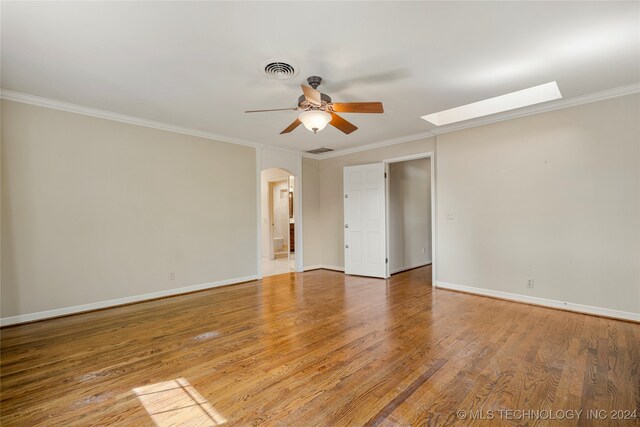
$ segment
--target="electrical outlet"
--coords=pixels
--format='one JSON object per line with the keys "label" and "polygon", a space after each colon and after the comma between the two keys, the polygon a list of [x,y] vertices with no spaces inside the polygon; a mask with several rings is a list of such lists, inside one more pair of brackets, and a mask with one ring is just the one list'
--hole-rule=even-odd
{"label": "electrical outlet", "polygon": [[527,281],[527,288],[534,288],[534,278],[528,278]]}
{"label": "electrical outlet", "polygon": [[452,210],[448,210],[446,213],[446,220],[453,220],[455,219],[454,214]]}
{"label": "electrical outlet", "polygon": [[168,275],[169,280],[174,280],[175,278],[175,273],[173,272],[169,272]]}

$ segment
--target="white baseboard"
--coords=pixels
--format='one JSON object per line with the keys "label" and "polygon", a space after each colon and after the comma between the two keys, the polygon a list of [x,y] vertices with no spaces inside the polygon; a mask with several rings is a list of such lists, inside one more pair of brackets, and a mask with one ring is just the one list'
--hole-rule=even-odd
{"label": "white baseboard", "polygon": [[435,287],[445,289],[464,292],[507,300],[532,304],[547,307],[594,315],[640,322],[640,313],[635,313],[622,311],[567,302],[504,292],[487,289],[435,281]]}
{"label": "white baseboard", "polygon": [[304,271],[316,270],[319,269],[324,269],[342,272],[344,272],[344,268],[342,267],[327,265],[317,264],[319,265],[304,266]]}
{"label": "white baseboard", "polygon": [[344,267],[335,266],[329,265],[323,265],[322,268],[324,269],[341,272],[344,272]]}
{"label": "white baseboard", "polygon": [[432,264],[432,263],[433,262],[430,260],[422,262],[409,266],[407,266],[399,268],[392,270],[390,270],[390,274],[394,274],[402,272],[408,270],[421,267]]}
{"label": "white baseboard", "polygon": [[115,299],[93,303],[62,308],[26,314],[2,318],[0,320],[0,326],[4,326],[22,323],[56,317],[99,309],[111,307],[163,297],[177,295],[221,286],[244,282],[258,279],[256,275],[242,277],[229,279],[213,282],[166,290],[134,296]]}

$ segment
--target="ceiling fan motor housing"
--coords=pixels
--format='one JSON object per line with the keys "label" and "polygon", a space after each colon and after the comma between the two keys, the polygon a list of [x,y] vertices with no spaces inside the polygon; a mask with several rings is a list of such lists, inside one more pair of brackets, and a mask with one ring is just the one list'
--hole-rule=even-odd
{"label": "ceiling fan motor housing", "polygon": [[315,89],[321,84],[322,80],[322,78],[318,76],[311,76],[307,78],[307,81],[310,86]]}

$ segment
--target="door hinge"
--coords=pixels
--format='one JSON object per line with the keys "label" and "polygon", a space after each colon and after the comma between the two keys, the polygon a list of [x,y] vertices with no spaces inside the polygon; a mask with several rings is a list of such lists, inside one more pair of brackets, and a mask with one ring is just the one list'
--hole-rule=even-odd
{"label": "door hinge", "polygon": [[384,178],[387,178],[387,172],[384,172]]}
{"label": "door hinge", "polygon": [[388,258],[385,258],[385,263],[388,263]]}

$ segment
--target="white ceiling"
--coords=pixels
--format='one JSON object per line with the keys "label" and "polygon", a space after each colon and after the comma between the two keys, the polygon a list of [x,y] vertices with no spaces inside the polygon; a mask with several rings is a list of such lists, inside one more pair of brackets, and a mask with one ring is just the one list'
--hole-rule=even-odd
{"label": "white ceiling", "polygon": [[[565,99],[640,82],[640,2],[625,2],[281,2],[1,2],[2,88],[240,139],[295,150],[306,150],[323,146],[342,149],[424,133],[435,127],[419,116],[556,80]],[[296,118],[296,111],[244,115],[246,109],[295,107],[301,84],[308,75],[320,75],[326,80],[320,89],[338,102],[383,101],[386,110],[384,115],[342,114],[361,129],[348,136],[331,127],[315,135],[300,127],[287,136],[278,133]],[[272,57],[289,59],[301,70],[299,75],[287,81],[270,80],[261,74],[260,65]]]}

